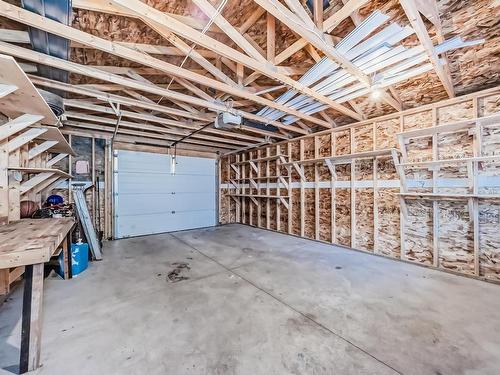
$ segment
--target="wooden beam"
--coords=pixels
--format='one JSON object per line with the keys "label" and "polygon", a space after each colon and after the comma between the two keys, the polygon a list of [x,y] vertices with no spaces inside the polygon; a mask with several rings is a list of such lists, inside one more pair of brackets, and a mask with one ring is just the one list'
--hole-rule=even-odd
{"label": "wooden beam", "polygon": [[255,59],[264,63],[266,60],[256,48],[244,37],[218,12],[208,0],[192,0],[207,16],[208,18],[213,19],[213,22],[232,40],[236,43],[236,45],[246,52],[247,54]]}
{"label": "wooden beam", "polygon": [[313,3],[313,10],[314,22],[316,26],[319,30],[323,30],[323,19],[324,13],[323,4],[323,0],[314,0]]}
{"label": "wooden beam", "polygon": [[[278,19],[292,30],[300,28],[300,33],[307,41],[320,50],[324,52],[326,56],[335,61],[344,69],[365,85],[370,86],[371,82],[370,78],[357,67],[352,62],[348,60],[334,48],[332,43],[326,39],[324,34],[319,29],[315,28],[311,30],[296,16],[288,9],[277,0],[253,0],[258,4],[272,14]],[[303,9],[301,4],[296,0],[288,0],[291,2],[295,3]]]}
{"label": "wooden beam", "polygon": [[[75,8],[89,10],[97,12],[101,12],[123,16],[128,17],[133,17],[131,14],[122,8],[111,3],[100,0],[72,0],[72,7]],[[201,30],[205,28],[207,21],[205,20],[199,19],[192,17],[179,15],[174,13],[167,13],[172,17],[198,30]],[[216,25],[212,25],[209,29],[210,32],[220,33],[221,31]]]}
{"label": "wooden beam", "polygon": [[[98,49],[163,71],[169,74],[190,80],[236,96],[252,100],[262,105],[274,108],[323,126],[328,125],[323,121],[318,119],[261,97],[249,93],[243,88],[231,86],[221,82],[176,66],[142,53],[81,31],[9,4],[4,1],[0,1],[0,15],[63,37],[93,46]],[[34,61],[44,60],[43,64],[56,64],[60,66],[66,65],[60,69],[68,70],[70,66],[79,66],[78,71],[74,73],[89,75],[90,69],[94,78],[103,77],[99,79],[110,81],[110,77],[98,74],[99,70],[46,55],[33,52],[29,59],[33,61],[34,56],[38,56]],[[176,97],[175,99],[204,107],[217,111],[231,111],[227,106],[218,103],[203,101],[194,103],[190,96],[163,89],[163,93],[153,92],[168,98]],[[280,122],[276,121],[271,122],[265,118],[240,111],[233,111],[242,116],[266,124],[271,124],[277,127],[281,127],[301,133],[301,129],[284,125]],[[0,41],[1,50],[7,53],[18,56],[23,49],[25,57],[31,55],[24,49]],[[254,60],[214,40],[222,48],[231,50],[247,59]],[[192,29],[180,23],[181,27],[194,31]],[[123,85],[138,88],[125,83],[121,77]],[[160,20],[164,14],[158,11]],[[296,82],[284,76],[285,80]],[[335,106],[340,106],[329,99]],[[138,2],[147,8],[154,9]],[[115,76],[114,83],[118,83]],[[167,20],[177,21],[173,18]],[[310,92],[314,90],[307,88]],[[14,49],[19,52],[14,53]]]}
{"label": "wooden beam", "polygon": [[[127,117],[148,122],[152,122],[192,130],[199,130],[200,128],[199,124],[176,121],[163,118],[148,114],[144,114],[122,110],[120,112],[123,117]],[[67,99],[65,102],[65,106],[95,111],[112,115],[115,114],[111,108],[100,106],[84,101],[78,101]],[[264,138],[261,138],[244,134],[221,130],[219,129],[205,128],[202,133],[206,132],[223,136],[241,139],[256,142],[262,142]],[[75,112],[69,112],[71,118],[71,113]],[[80,115],[87,115],[83,113]]]}
{"label": "wooden beam", "polygon": [[[165,14],[137,0],[115,0],[114,2],[128,9],[145,20],[156,22],[166,27],[171,31],[200,45],[211,50],[217,51],[221,55],[238,63],[242,64],[267,76],[275,79],[289,86],[302,94],[309,96],[349,116],[359,120],[359,115],[343,106],[294,80],[279,72],[276,67],[270,67],[266,61],[262,62],[246,55],[206,35],[201,33]],[[306,119],[300,111],[295,111],[305,120],[315,122],[316,124],[317,118],[312,118]],[[242,97],[247,97],[247,94],[238,94],[224,90],[220,90]],[[283,112],[290,112],[290,108],[283,106]],[[326,125],[322,122],[317,125]],[[270,106],[275,107],[276,103]],[[189,77],[183,77],[189,79]]]}
{"label": "wooden beam", "polygon": [[24,114],[0,126],[0,142],[7,138],[13,135],[38,122],[44,118],[44,116],[38,115]]}
{"label": "wooden beam", "polygon": [[[199,112],[195,113],[188,111],[180,110],[176,108],[159,105],[139,94],[138,94],[141,99],[133,99],[126,97],[108,93],[93,89],[86,88],[79,85],[73,85],[51,80],[41,77],[29,75],[30,80],[36,85],[46,87],[52,88],[72,93],[96,98],[107,103],[111,102],[132,107],[137,107],[161,113],[204,121],[213,121],[215,117],[213,114],[203,113]],[[125,89],[122,91],[131,91],[122,86]]]}
{"label": "wooden beam", "polygon": [[[181,137],[190,134],[190,132],[179,131],[173,129],[125,121],[121,120],[120,123],[120,127],[126,127],[137,130],[148,132],[143,135],[148,135],[165,139],[167,137],[173,141],[177,140]],[[235,146],[230,148],[236,148],[239,146],[247,146],[251,144],[247,142],[200,134],[198,133],[189,138],[186,142],[196,139],[207,141],[214,141],[212,142],[206,142],[207,145],[217,147],[228,148],[227,146],[222,143],[227,143]],[[104,124],[112,125],[116,125],[116,119],[99,116],[90,115],[81,113],[67,112],[67,117]],[[65,124],[74,124],[70,121],[65,121]],[[204,144],[200,140],[195,143]],[[159,133],[157,134],[151,134],[151,132]]]}
{"label": "wooden beam", "polygon": [[49,160],[47,161],[46,166],[49,168],[53,166],[55,164],[68,156],[68,154],[62,153],[60,153]]}
{"label": "wooden beam", "polygon": [[435,51],[433,43],[430,37],[420,14],[414,1],[408,0],[400,0],[400,3],[408,18],[420,42],[424,48],[433,66],[435,71],[444,87],[449,97],[451,98],[455,97],[455,93],[450,73],[445,71],[439,60],[439,58]]}
{"label": "wooden beam", "polygon": [[275,38],[276,30],[275,18],[269,13],[267,13],[267,19],[266,28],[267,32],[266,47],[266,54],[267,60],[273,64],[274,64],[275,56]]}
{"label": "wooden beam", "polygon": [[186,43],[181,39],[169,31],[161,25],[155,22],[151,22],[145,21],[147,25],[159,33],[171,43],[186,55],[190,54],[189,55],[190,58],[197,63],[215,77],[225,83],[230,85],[235,84],[235,82],[210,62],[193,48]]}
{"label": "wooden beam", "polygon": [[46,132],[48,130],[45,128],[31,128],[14,138],[9,140],[8,145],[8,152],[10,153],[16,150]]}
{"label": "wooden beam", "polygon": [[0,98],[2,98],[17,90],[18,87],[14,85],[4,84],[0,84]]}
{"label": "wooden beam", "polygon": [[[232,112],[234,114],[262,123],[266,123],[281,128],[298,133],[305,134],[301,128],[287,126],[277,121],[270,121],[259,116],[239,110],[232,109],[223,104],[215,102],[211,102],[180,93],[150,85],[130,79],[108,73],[92,68],[65,60],[60,59],[6,43],[0,41],[0,51],[4,53],[58,68],[75,73],[80,74],[110,82],[120,84],[132,88],[148,92],[168,98],[185,102],[207,108],[214,111]],[[262,98],[258,98],[265,101],[266,105],[273,102]],[[210,79],[204,77],[205,81]],[[225,85],[222,83],[218,82],[218,84]],[[293,111],[299,113],[298,111]]]}
{"label": "wooden beam", "polygon": [[29,150],[28,159],[30,160],[41,154],[46,151],[47,151],[58,143],[58,141],[47,140]]}

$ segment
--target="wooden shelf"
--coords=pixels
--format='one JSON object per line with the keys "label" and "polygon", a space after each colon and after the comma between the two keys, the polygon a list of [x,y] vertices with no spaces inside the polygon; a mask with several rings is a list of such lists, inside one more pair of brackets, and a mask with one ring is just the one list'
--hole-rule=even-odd
{"label": "wooden shelf", "polygon": [[23,167],[8,167],[8,170],[24,172],[25,173],[54,173],[62,177],[71,178],[73,178],[73,176],[65,172],[58,169],[50,168],[45,168]]}
{"label": "wooden shelf", "polygon": [[416,167],[414,168],[422,167],[439,165],[444,164],[457,164],[471,162],[492,161],[496,161],[500,162],[500,155],[496,155],[492,156],[470,157],[463,158],[451,159],[446,159],[431,161],[413,162],[409,162],[397,164],[395,166],[412,167]]}
{"label": "wooden shelf", "polygon": [[442,200],[451,199],[467,199],[471,198],[484,199],[493,199],[497,200],[500,199],[500,195],[486,194],[456,194],[434,193],[398,193],[398,195],[405,197],[410,197],[425,199],[444,199]]}
{"label": "wooden shelf", "polygon": [[397,133],[397,137],[402,137],[403,139],[412,138],[425,137],[432,136],[439,133],[443,133],[466,130],[474,127],[478,123],[482,125],[489,125],[493,124],[497,121],[499,121],[498,125],[500,126],[500,114],[493,115],[474,119],[464,120],[452,123],[448,123],[431,127],[420,129],[411,130],[403,132]]}
{"label": "wooden shelf", "polygon": [[0,112],[11,118],[15,118],[25,114],[28,106],[30,114],[43,116],[40,122],[49,125],[56,125],[59,121],[39,92],[32,83],[13,57],[4,55],[0,55],[0,64],[2,67],[2,83],[16,87],[16,89],[5,95],[0,102]]}
{"label": "wooden shelf", "polygon": [[235,165],[241,165],[246,164],[252,162],[258,162],[275,160],[279,159],[282,157],[286,158],[289,156],[284,154],[280,154],[278,155],[274,155],[272,156],[259,158],[246,160],[232,163],[230,164]]}
{"label": "wooden shelf", "polygon": [[228,194],[229,196],[238,197],[260,198],[273,198],[278,199],[283,198],[288,199],[289,197],[290,196],[285,196],[267,195],[249,194]]}
{"label": "wooden shelf", "polygon": [[344,164],[349,162],[355,159],[370,158],[387,155],[391,155],[392,152],[399,152],[396,148],[390,148],[392,149],[387,149],[372,151],[363,152],[351,154],[324,157],[320,158],[303,160],[290,162],[281,164],[283,166],[287,166],[292,165],[296,163],[303,165],[313,164],[329,161],[333,164]]}
{"label": "wooden shelf", "polygon": [[241,178],[231,179],[234,181],[241,181],[258,180],[263,180],[274,179],[278,179],[281,177],[286,178],[290,177],[286,175],[284,176],[267,176],[253,177]]}

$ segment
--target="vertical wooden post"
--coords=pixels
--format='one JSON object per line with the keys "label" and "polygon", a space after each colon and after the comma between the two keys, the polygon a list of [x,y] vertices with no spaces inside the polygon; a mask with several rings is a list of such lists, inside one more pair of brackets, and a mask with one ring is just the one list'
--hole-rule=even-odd
{"label": "vertical wooden post", "polygon": [[[280,232],[281,222],[281,203],[280,199],[275,199],[276,205],[276,230]],[[276,174],[274,175],[279,176],[280,176],[280,168],[281,170],[280,164],[281,164],[279,156],[277,156],[277,159],[275,160],[276,166]],[[279,177],[276,180],[276,190],[277,196],[281,196],[281,188],[280,190],[281,182],[279,178]],[[276,149],[276,155],[282,155],[281,154],[281,146],[277,144]]]}
{"label": "vertical wooden post", "polygon": [[[11,174],[8,179],[9,191],[9,221],[20,220],[20,183],[17,179],[13,178],[13,174]],[[20,151],[21,150],[17,149],[10,153],[8,165],[11,166],[20,166]]]}
{"label": "vertical wooden post", "polygon": [[[470,217],[473,222],[473,234],[474,268],[474,273],[476,276],[480,276],[480,238],[479,215],[479,202],[477,198],[470,198],[469,207],[472,207],[472,212],[469,213]],[[479,109],[478,96],[473,99],[473,105],[474,117],[476,120],[473,138],[473,157],[482,157],[482,127],[480,123],[477,119],[479,116]],[[471,164],[472,172],[472,178],[473,194],[479,194],[478,185],[478,173],[479,163],[475,161]]]}
{"label": "vertical wooden post", "polygon": [[[319,200],[320,196],[319,191],[319,176],[318,165],[316,162],[314,165],[314,205],[315,227],[315,239],[318,240],[320,239],[320,211]],[[314,135],[314,159],[319,158],[319,150],[318,137]]]}
{"label": "vertical wooden post", "polygon": [[[439,250],[438,246],[439,240],[439,204],[437,200],[433,200],[432,204],[433,206],[433,265],[437,268],[439,265]],[[438,143],[437,133],[432,134],[432,156],[433,160],[439,160]],[[437,185],[436,187],[438,176],[437,169],[433,167],[432,174],[432,192],[433,194],[437,193]],[[437,126],[437,111],[436,107],[433,107],[432,112],[432,118],[433,126]]]}
{"label": "vertical wooden post", "polygon": [[[350,181],[351,206],[351,247],[354,248],[356,247],[356,203],[355,178],[356,180],[355,173],[355,168],[356,164],[354,159],[352,159],[350,164],[351,168]],[[354,128],[350,128],[350,150],[351,154],[355,152],[354,144],[355,146],[354,137]]]}
{"label": "vertical wooden post", "polygon": [[[266,228],[270,230],[270,223],[271,219],[270,212],[270,201],[267,197],[266,200]],[[270,164],[269,160],[266,160],[266,176],[270,176]],[[266,181],[266,195],[269,196],[270,194],[270,189],[269,184],[270,186],[270,181],[268,178]],[[266,157],[270,157],[270,148],[266,146]]]}
{"label": "vertical wooden post", "polygon": [[[72,178],[68,179],[68,199],[69,203],[73,203],[72,188],[71,190]],[[71,176],[72,174],[72,167],[73,157],[70,153],[68,156],[68,172]],[[70,133],[68,136],[68,141],[71,147],[73,147],[72,142],[72,136]]]}
{"label": "vertical wooden post", "polygon": [[10,292],[10,273],[9,269],[0,269],[0,295],[4,295]]}
{"label": "vertical wooden post", "polygon": [[313,5],[313,12],[314,22],[319,30],[323,30],[323,15],[324,11],[323,6],[323,0],[314,0]]}
{"label": "vertical wooden post", "polygon": [[[262,222],[261,216],[262,214],[262,200],[258,198],[257,215],[257,226],[261,228]],[[258,162],[258,171],[257,178],[258,176],[257,184],[258,190],[257,194],[261,196],[261,185],[262,183],[260,177],[262,177],[262,171],[260,167],[261,163],[262,162]],[[262,156],[262,150],[258,148],[257,154],[257,158],[261,158]],[[263,181],[267,181],[269,180],[265,180]]]}
{"label": "vertical wooden post", "polygon": [[274,16],[269,13],[267,13],[267,22],[266,27],[267,31],[266,52],[266,56],[267,60],[273,64],[274,64],[275,58],[275,20]]}
{"label": "vertical wooden post", "polygon": [[20,356],[20,374],[37,369],[40,364],[41,334],[42,330],[42,315],[43,293],[44,269],[44,263],[25,266],[25,279],[22,316],[21,349]]}
{"label": "vertical wooden post", "polygon": [[[305,200],[304,182],[301,177],[300,182],[300,236],[304,238],[305,230],[305,212],[304,208],[305,204],[304,200]],[[300,151],[299,149],[300,155],[300,161],[304,161],[304,140],[300,139],[299,143]],[[300,167],[303,168],[302,164]]]}
{"label": "vertical wooden post", "polygon": [[[293,199],[292,178],[291,167],[287,167],[288,175],[288,193],[289,199],[288,220],[288,232],[290,235],[293,231],[293,221],[292,217],[293,211]],[[289,141],[287,145],[288,157],[288,162],[292,162],[292,149],[291,144]]]}
{"label": "vertical wooden post", "polygon": [[3,140],[5,141],[0,141],[0,225],[8,224],[9,220],[9,202],[8,179],[8,164],[9,160],[8,147],[7,149],[8,144],[7,140]]}
{"label": "vertical wooden post", "polygon": [[[337,243],[336,224],[336,177],[335,171],[336,173],[336,167],[333,163],[332,168],[334,173],[331,176],[331,243]],[[336,156],[336,141],[335,132],[332,132],[330,141],[331,147],[330,156]]]}

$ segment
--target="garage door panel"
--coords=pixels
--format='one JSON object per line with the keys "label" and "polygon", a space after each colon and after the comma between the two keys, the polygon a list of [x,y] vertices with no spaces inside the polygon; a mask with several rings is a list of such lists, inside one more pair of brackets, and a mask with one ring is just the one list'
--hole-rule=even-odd
{"label": "garage door panel", "polygon": [[119,233],[126,233],[123,237],[135,236],[159,233],[168,232],[165,228],[174,227],[178,230],[182,230],[202,227],[213,226],[212,223],[207,222],[207,216],[213,213],[212,209],[207,211],[202,210],[201,211],[183,212],[174,214],[142,215],[125,216],[120,221],[118,229]]}
{"label": "garage door panel", "polygon": [[124,173],[119,175],[119,181],[120,185],[119,194],[124,193],[128,194],[146,190],[151,193],[168,193],[180,191],[187,192],[208,192],[215,193],[215,189],[214,176],[197,175],[199,176],[177,175],[173,176],[169,174],[166,176],[160,176],[152,174],[140,173]]}
{"label": "garage door panel", "polygon": [[[148,154],[138,158],[132,154],[124,155],[120,152],[121,155],[118,166],[121,172],[134,172],[149,173],[154,172],[160,174],[166,174],[170,175],[170,156],[161,154],[141,153],[142,154]],[[214,166],[214,160],[205,158],[193,158],[177,156],[176,175],[190,174],[203,175],[213,175],[212,170]],[[129,152],[133,154],[138,152]]]}
{"label": "garage door panel", "polygon": [[117,158],[115,176],[115,237],[119,238],[211,226],[216,225],[216,177],[215,160],[211,159],[178,156],[175,176],[170,173],[170,157],[166,155],[119,150]]}
{"label": "garage door panel", "polygon": [[148,212],[155,213],[177,211],[210,210],[214,208],[212,203],[213,193],[179,193],[173,194],[169,193],[161,194],[147,194],[135,193],[133,194],[120,194],[119,197],[120,200],[116,212],[117,215],[126,215],[146,213]]}

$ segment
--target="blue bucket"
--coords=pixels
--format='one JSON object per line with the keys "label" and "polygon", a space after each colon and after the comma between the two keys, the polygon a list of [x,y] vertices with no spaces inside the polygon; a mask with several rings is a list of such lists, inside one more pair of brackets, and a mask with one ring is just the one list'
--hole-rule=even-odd
{"label": "blue bucket", "polygon": [[[87,269],[88,265],[88,261],[89,247],[87,243],[80,243],[78,244],[71,244],[72,270],[72,276],[74,277],[82,272]],[[62,251],[59,257],[59,266],[56,272],[62,277],[64,277],[64,267],[66,266],[64,263],[64,254]]]}

